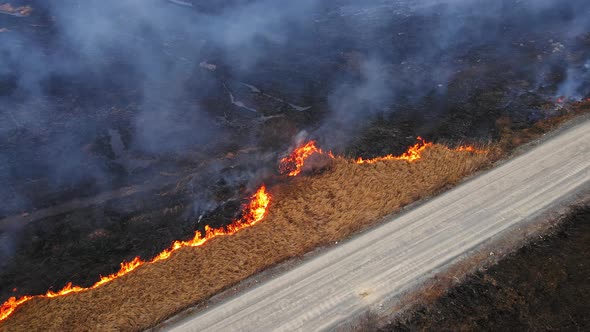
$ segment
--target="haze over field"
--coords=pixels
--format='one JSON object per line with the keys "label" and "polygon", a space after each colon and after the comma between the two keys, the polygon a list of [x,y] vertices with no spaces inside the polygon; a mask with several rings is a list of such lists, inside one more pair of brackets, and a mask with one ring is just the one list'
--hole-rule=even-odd
{"label": "haze over field", "polygon": [[[139,193],[137,201],[121,199],[110,205],[89,208],[31,226],[15,223],[0,233],[0,281],[6,297],[12,288],[31,282],[36,293],[72,280],[86,283],[129,257],[153,254],[205,224],[219,226],[228,223],[239,214],[241,203],[264,181],[277,175],[277,162],[300,139],[314,138],[322,148],[359,158],[403,153],[419,134],[432,141],[488,141],[498,139],[497,119],[506,115],[521,127],[556,113],[544,103],[588,97],[590,85],[590,2],[583,0],[528,0],[366,1],[338,0],[193,2],[192,8],[161,0],[21,1],[13,5],[30,5],[34,10],[26,17],[0,16],[0,60],[0,187],[0,217],[24,215],[75,199],[88,198],[126,186],[160,183],[178,185],[178,192]],[[41,266],[55,273],[69,261],[77,261],[63,275],[40,278],[29,277]],[[96,252],[108,251],[112,261],[97,262]],[[152,213],[158,216],[143,224],[137,221]],[[149,200],[160,193],[158,205]]]}

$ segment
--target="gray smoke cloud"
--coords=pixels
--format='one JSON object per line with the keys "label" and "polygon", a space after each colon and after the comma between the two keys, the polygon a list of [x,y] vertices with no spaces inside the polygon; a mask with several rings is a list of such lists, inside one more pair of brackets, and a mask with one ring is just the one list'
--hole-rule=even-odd
{"label": "gray smoke cloud", "polygon": [[[435,0],[413,1],[406,0],[336,1],[309,0],[293,1],[260,0],[205,3],[193,1],[191,7],[164,0],[27,1],[35,8],[34,15],[44,15],[48,28],[13,30],[0,36],[1,115],[0,138],[3,143],[0,160],[7,162],[1,168],[0,179],[6,183],[46,178],[55,189],[80,183],[92,182],[104,189],[117,185],[111,174],[112,162],[87,152],[98,141],[113,142],[112,133],[121,135],[115,158],[129,171],[142,165],[131,156],[134,152],[149,156],[181,154],[196,147],[211,148],[221,144],[232,134],[216,125],[215,120],[228,106],[215,101],[228,99],[226,81],[256,83],[255,89],[271,87],[297,99],[311,89],[320,91],[327,107],[323,122],[310,131],[323,138],[327,146],[343,147],[368,121],[380,114],[397,112],[400,104],[416,103],[425,98],[444,99],[455,76],[469,68],[479,55],[519,66],[518,73],[538,87],[545,85],[544,73],[552,73],[556,65],[565,68],[563,84],[553,92],[579,98],[587,94],[588,54],[581,54],[578,60],[570,60],[557,44],[575,38],[590,30],[589,4],[585,1],[533,0]],[[516,52],[527,40],[517,40],[519,36],[534,36],[537,49],[545,48],[551,39],[557,49],[555,53],[541,54],[542,62],[523,61],[523,52]],[[27,205],[28,195],[17,190],[2,190],[0,196],[12,202],[9,206]],[[121,121],[113,107],[133,114]],[[215,66],[213,71],[203,68],[203,64]],[[473,87],[466,87],[463,92],[467,96]],[[123,133],[123,128],[132,128],[130,133]]]}
{"label": "gray smoke cloud", "polygon": [[[590,0],[210,0],[12,0],[13,5],[30,5],[35,9],[29,18],[0,15],[0,48],[0,202],[0,217],[18,215],[76,199],[80,200],[133,184],[154,188],[186,186],[168,197],[152,192],[127,199],[114,199],[87,216],[63,220],[64,229],[41,223],[35,228],[18,224],[0,231],[0,270],[18,271],[21,264],[10,258],[28,242],[37,242],[35,249],[27,246],[31,261],[42,252],[52,256],[53,246],[41,246],[48,238],[83,243],[93,231],[112,226],[112,240],[139,245],[166,234],[176,239],[202,225],[201,218],[209,213],[219,227],[238,211],[241,200],[261,183],[275,176],[277,155],[288,149],[291,134],[295,144],[309,136],[319,139],[322,148],[343,152],[372,121],[388,121],[404,113],[418,116],[407,121],[422,135],[437,116],[456,107],[458,112],[487,107],[471,97],[483,91],[511,108],[513,98],[533,92],[548,97],[587,98],[590,91]],[[127,217],[141,209],[166,209],[168,205],[182,206],[179,220],[153,220],[130,223]],[[261,140],[256,124],[277,119],[288,125],[263,128],[274,135]],[[414,141],[413,130],[394,132],[386,144]],[[11,284],[14,274],[3,273],[0,278]],[[81,227],[68,228],[76,218]],[[463,126],[478,127],[477,119]],[[96,259],[81,259],[83,265]]]}
{"label": "gray smoke cloud", "polygon": [[[341,32],[347,36],[341,39],[354,51],[344,55],[350,75],[331,81],[333,86],[329,98],[331,113],[318,133],[331,147],[345,147],[366,122],[378,115],[396,112],[400,105],[418,103],[426,98],[446,100],[450,98],[467,98],[476,89],[485,88],[486,76],[501,76],[503,72],[481,72],[479,81],[455,91],[453,97],[448,96],[449,85],[456,83],[456,77],[474,70],[481,61],[502,64],[506,72],[513,72],[517,79],[528,82],[533,88],[514,93],[523,94],[552,84],[547,77],[557,73],[563,76],[562,82],[551,88],[553,96],[563,95],[573,99],[583,98],[589,94],[588,65],[588,50],[575,50],[575,45],[590,32],[590,3],[585,1],[529,0],[520,1],[435,0],[431,1],[371,1],[367,2],[349,1],[331,13],[339,18]],[[435,113],[439,111],[434,107],[426,112]]]}
{"label": "gray smoke cloud", "polygon": [[[113,185],[109,172],[109,161],[88,152],[88,147],[96,143],[97,137],[119,133],[122,127],[131,127],[132,131],[124,142],[124,148],[150,155],[177,154],[201,146],[205,149],[214,148],[228,132],[215,126],[214,119],[220,108],[200,104],[203,99],[220,94],[219,81],[246,74],[258,64],[273,56],[269,50],[285,47],[303,26],[319,1],[309,0],[279,3],[272,1],[236,1],[228,5],[219,4],[211,10],[182,7],[165,0],[108,1],[27,1],[34,9],[33,15],[43,15],[47,25],[32,33],[26,29],[15,28],[1,35],[0,56],[0,77],[4,83],[0,96],[4,125],[0,126],[0,137],[6,148],[0,152],[0,160],[7,160],[0,175],[2,182],[34,180],[41,177],[49,180],[48,185],[58,191],[75,183],[95,182],[105,189]],[[15,206],[22,205],[26,210],[27,193],[19,194],[3,189],[1,196],[9,202],[2,210],[18,211]],[[110,108],[129,106],[134,114],[121,121]],[[204,60],[223,65],[217,73],[211,74],[199,66]],[[128,157],[117,156],[120,160],[132,160]]]}

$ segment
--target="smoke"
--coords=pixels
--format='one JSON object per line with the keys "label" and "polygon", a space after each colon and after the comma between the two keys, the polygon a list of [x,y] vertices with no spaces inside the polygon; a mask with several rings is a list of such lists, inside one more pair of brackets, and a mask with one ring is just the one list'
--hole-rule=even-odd
{"label": "smoke", "polygon": [[[413,1],[405,0],[339,1],[311,0],[291,1],[259,0],[206,3],[192,1],[193,7],[180,6],[167,0],[45,1],[27,1],[35,10],[30,18],[1,17],[0,25],[11,25],[10,32],[1,34],[0,59],[0,108],[2,119],[0,160],[7,161],[0,174],[1,189],[0,197],[14,197],[14,204],[0,211],[4,215],[29,209],[41,203],[21,184],[42,179],[48,193],[82,185],[89,193],[120,186],[119,165],[129,174],[146,169],[160,158],[208,156],[228,145],[256,144],[251,136],[239,134],[216,123],[231,107],[226,89],[233,82],[254,83],[263,90],[270,87],[297,101],[304,100],[308,85],[319,92],[323,109],[300,107],[316,121],[308,130],[321,137],[327,147],[344,147],[371,119],[422,103],[426,99],[437,101],[426,112],[442,112],[450,100],[465,98],[475,89],[485,87],[485,80],[457,89],[457,76],[477,70],[479,62],[503,63],[516,75],[536,86],[546,85],[545,77],[537,75],[561,69],[564,79],[552,92],[580,98],[588,93],[588,54],[573,54],[567,52],[574,40],[590,30],[589,5],[587,1],[531,0],[441,0]],[[566,44],[554,52],[551,43]],[[122,135],[113,146],[112,133]],[[324,114],[318,125],[316,114]],[[201,63],[214,64],[207,70]]]}
{"label": "smoke", "polygon": [[[32,17],[23,19],[0,17],[0,23],[15,26],[3,34],[0,50],[2,89],[0,96],[2,119],[5,123],[0,129],[0,137],[5,144],[0,157],[9,161],[0,174],[0,181],[7,184],[16,183],[16,190],[25,201],[30,194],[21,185],[24,181],[47,179],[48,191],[61,191],[66,186],[89,183],[101,190],[117,184],[112,170],[114,161],[108,158],[113,147],[102,141],[114,131],[124,131],[123,149],[150,159],[172,154],[184,154],[198,150],[213,150],[230,134],[213,123],[221,108],[203,104],[203,99],[219,93],[219,82],[240,74],[271,56],[268,49],[284,47],[314,9],[318,1],[308,0],[278,4],[274,1],[239,1],[227,6],[219,5],[214,12],[177,6],[165,0],[140,0],[122,1],[109,0],[105,1],[28,1],[35,11]],[[205,60],[225,65],[226,69],[211,75],[197,65]],[[13,207],[0,210],[3,215],[20,211]],[[29,209],[39,203],[32,201],[21,206],[21,210]],[[24,20],[34,20],[35,28],[26,28],[31,22]],[[3,191],[2,196],[17,196]]]}
{"label": "smoke", "polygon": [[590,96],[590,85],[587,83],[590,82],[590,59],[581,65],[571,65],[567,70],[565,80],[560,86],[557,95],[566,98],[577,100]]}
{"label": "smoke", "polygon": [[[589,86],[587,61],[590,25],[590,3],[585,1],[529,0],[483,1],[479,0],[385,1],[348,1],[331,12],[342,34],[337,40],[346,46],[341,60],[347,74],[332,78],[329,98],[330,114],[315,135],[321,137],[324,144],[337,149],[347,146],[368,123],[379,116],[392,114],[405,109],[421,109],[427,103],[429,108],[422,111],[431,117],[447,110],[450,104],[468,101],[475,91],[504,89],[505,105],[514,105],[511,99],[544,87],[549,99],[556,94],[579,100],[587,95]],[[517,80],[526,83],[517,91],[507,90]],[[565,77],[561,82],[550,75],[556,74]],[[509,112],[524,112],[524,109],[514,109]]]}
{"label": "smoke", "polygon": [[[52,272],[71,282],[70,270],[86,269],[91,261],[98,274],[109,262],[100,263],[86,235],[93,228],[106,228],[105,245],[128,248],[117,252],[96,248],[116,264],[128,256],[149,254],[211,222],[220,226],[238,212],[241,202],[263,181],[272,181],[278,158],[292,141],[299,144],[305,138],[318,138],[323,149],[343,150],[358,138],[371,122],[395,122],[405,113],[411,119],[387,132],[387,147],[406,144],[441,122],[472,132],[489,131],[476,115],[439,120],[448,113],[523,112],[522,105],[511,102],[515,95],[539,94],[547,100],[562,95],[574,99],[589,96],[590,4],[587,0],[298,0],[251,0],[191,1],[192,7],[165,0],[58,0],[14,0],[12,5],[31,5],[35,11],[25,19],[0,14],[0,38],[0,201],[0,218],[31,212],[103,193],[133,185],[164,189],[109,202],[89,213],[85,208],[63,219],[30,226],[3,227],[0,233],[0,278],[14,284],[14,276],[56,282]],[[35,233],[43,244],[23,251],[23,261],[52,261],[41,267],[11,260],[15,252],[22,252]],[[170,208],[183,216],[173,222],[157,213]],[[481,102],[472,96],[483,93],[507,107]],[[76,226],[66,232],[52,223]],[[42,284],[32,293],[45,291],[48,285]],[[375,153],[394,152],[376,146]],[[128,219],[140,209],[140,219]],[[71,242],[53,247],[53,242]],[[81,254],[88,257],[71,262]]]}
{"label": "smoke", "polygon": [[336,142],[341,146],[348,142],[351,132],[356,128],[362,128],[362,124],[379,113],[386,112],[395,98],[396,82],[391,76],[386,65],[380,58],[370,58],[358,64],[358,68],[352,69],[359,71],[354,73],[354,77],[343,78],[334,88],[328,100],[331,113],[325,121],[325,126],[320,130],[325,135],[324,139],[327,143]]}

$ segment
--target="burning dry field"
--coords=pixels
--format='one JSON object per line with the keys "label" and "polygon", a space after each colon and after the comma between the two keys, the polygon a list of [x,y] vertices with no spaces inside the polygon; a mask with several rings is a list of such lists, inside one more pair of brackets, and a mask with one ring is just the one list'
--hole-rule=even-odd
{"label": "burning dry field", "polygon": [[136,1],[20,1],[0,5],[0,304],[0,331],[116,330],[135,331],[149,328],[269,267],[354,235],[414,202],[440,192],[508,155],[517,147],[590,110],[590,3],[582,0],[514,0],[336,1],[306,0],[283,4],[268,0],[239,0],[218,2],[150,0]]}

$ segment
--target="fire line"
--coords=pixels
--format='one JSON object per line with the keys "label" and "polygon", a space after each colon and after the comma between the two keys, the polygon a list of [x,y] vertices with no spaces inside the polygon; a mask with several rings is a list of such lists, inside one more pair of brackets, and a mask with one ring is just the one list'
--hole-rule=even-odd
{"label": "fire line", "polygon": [[[316,153],[326,155],[333,159],[336,157],[330,152],[325,152],[316,146],[316,141],[311,140],[294,149],[291,154],[281,159],[279,165],[280,174],[285,174],[289,176],[296,176],[300,174],[307,158]],[[395,156],[391,154],[384,156],[371,159],[365,159],[360,157],[353,161],[357,164],[373,164],[379,162],[394,160],[404,160],[408,162],[414,162],[422,158],[422,153],[427,149],[435,145],[434,143],[428,142],[421,137],[417,137],[417,142],[401,155]],[[481,150],[469,145],[463,145],[453,149],[444,147],[449,150],[453,150],[459,152],[467,152],[480,154],[484,154],[488,152],[487,150]]]}
{"label": "fire line", "polygon": [[[96,283],[89,287],[74,286],[71,282],[58,292],[48,291],[45,295],[25,296],[19,298],[11,297],[0,306],[0,322],[6,319],[21,305],[35,298],[53,298],[86,291],[97,288],[129,273],[146,264],[154,263],[168,259],[174,252],[184,247],[199,247],[211,239],[220,236],[233,235],[242,229],[250,227],[261,221],[266,216],[271,197],[266,190],[266,186],[262,185],[251,197],[250,201],[245,207],[243,216],[226,227],[213,229],[206,225],[204,235],[197,231],[193,239],[186,241],[176,241],[168,248],[149,261],[144,261],[137,257],[130,261],[121,263],[119,271],[110,275],[102,277]],[[279,172],[292,177],[300,174],[307,158],[316,153],[326,155],[332,158],[337,158],[330,152],[325,152],[316,146],[316,141],[308,141],[292,151],[290,155],[281,159],[279,165]],[[372,159],[359,158],[353,161],[357,164],[371,164],[384,161],[397,160],[404,160],[408,162],[414,162],[422,158],[422,152],[435,145],[418,136],[417,143],[400,156],[389,155]],[[464,145],[450,150],[474,153],[487,153],[487,150],[479,150],[472,146]]]}
{"label": "fire line", "polygon": [[19,306],[35,298],[52,298],[66,295],[72,293],[77,293],[97,288],[113,280],[123,276],[133,271],[143,265],[168,259],[172,253],[184,247],[197,247],[202,245],[209,240],[216,237],[234,234],[242,229],[250,227],[262,220],[266,215],[268,205],[270,202],[271,197],[266,190],[266,186],[262,185],[251,198],[250,202],[246,205],[244,215],[239,219],[224,228],[213,229],[205,225],[205,233],[203,236],[200,231],[195,232],[194,238],[187,241],[175,241],[170,248],[166,249],[150,261],[142,261],[140,257],[136,257],[131,261],[122,263],[119,271],[113,274],[107,276],[101,277],[99,281],[89,287],[74,286],[70,281],[62,290],[56,292],[50,291],[43,295],[16,297],[9,298],[0,308],[0,321],[7,319]]}
{"label": "fire line", "polygon": [[367,164],[375,163],[380,161],[395,160],[405,160],[411,162],[421,159],[422,152],[434,144],[431,142],[426,142],[423,138],[419,137],[417,139],[417,143],[408,149],[406,152],[399,156],[388,155],[383,157],[379,157],[372,159],[366,160],[362,158],[358,158],[356,161],[357,164]]}

